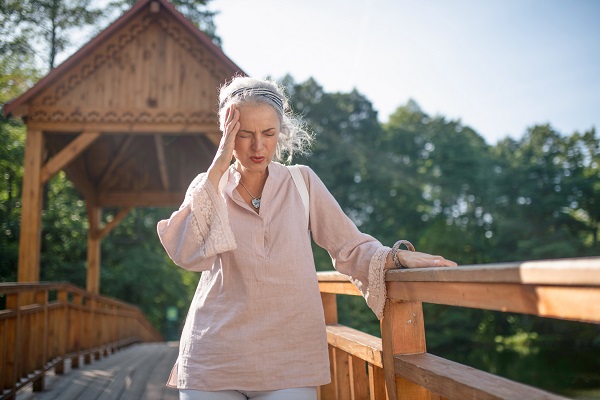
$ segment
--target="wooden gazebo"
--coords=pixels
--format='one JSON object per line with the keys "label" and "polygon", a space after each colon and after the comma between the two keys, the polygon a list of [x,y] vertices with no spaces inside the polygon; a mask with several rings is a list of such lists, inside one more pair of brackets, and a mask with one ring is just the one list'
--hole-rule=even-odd
{"label": "wooden gazebo", "polygon": [[[175,206],[181,203],[188,184],[195,175],[207,169],[220,139],[217,117],[217,88],[234,75],[243,73],[208,37],[183,16],[166,0],[139,0],[133,7],[61,65],[53,70],[25,93],[5,105],[4,114],[23,118],[27,126],[18,272],[18,282],[40,281],[40,240],[43,184],[62,169],[85,199],[89,219],[87,289],[94,293],[99,293],[100,240],[125,217],[132,207],[155,206]],[[120,210],[110,222],[102,223],[101,211],[106,206]]]}

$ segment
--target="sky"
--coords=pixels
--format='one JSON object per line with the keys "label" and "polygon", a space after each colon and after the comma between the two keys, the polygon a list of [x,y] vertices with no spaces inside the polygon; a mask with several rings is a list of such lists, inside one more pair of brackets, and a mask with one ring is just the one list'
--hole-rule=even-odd
{"label": "sky", "polygon": [[209,9],[219,12],[215,21],[225,54],[250,76],[281,78],[289,73],[297,83],[312,77],[328,92],[348,92],[355,88],[371,101],[382,122],[386,122],[395,109],[413,98],[426,113],[461,121],[477,131],[491,145],[508,136],[519,140],[532,125],[548,123],[564,135],[600,127],[600,0],[241,0],[210,0]]}

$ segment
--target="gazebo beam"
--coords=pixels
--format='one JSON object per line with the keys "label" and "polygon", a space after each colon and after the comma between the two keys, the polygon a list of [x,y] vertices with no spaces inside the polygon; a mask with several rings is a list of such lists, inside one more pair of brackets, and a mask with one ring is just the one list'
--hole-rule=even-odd
{"label": "gazebo beam", "polygon": [[208,149],[206,144],[200,136],[196,135],[194,136],[193,136],[195,140],[198,144],[200,149],[202,152],[204,157],[210,160],[214,157],[214,154]]}
{"label": "gazebo beam", "polygon": [[121,145],[117,154],[110,162],[103,172],[100,178],[98,186],[101,189],[105,187],[112,175],[112,173],[121,161],[124,159],[128,149],[134,137],[130,135],[124,141],[122,145]]}
{"label": "gazebo beam", "polygon": [[113,219],[105,224],[104,227],[97,232],[97,237],[101,240],[113,230],[128,214],[133,207],[126,207],[121,209]]}
{"label": "gazebo beam", "polygon": [[185,196],[185,192],[149,192],[151,191],[137,192],[132,191],[130,192],[122,191],[124,192],[111,192],[99,193],[98,198],[98,204],[103,207],[166,207],[179,206],[183,201]]}
{"label": "gazebo beam", "polygon": [[161,135],[155,133],[154,137],[154,141],[156,149],[158,161],[158,166],[159,168],[161,181],[163,190],[169,192],[169,181],[167,169],[167,165],[165,157],[164,149]]}
{"label": "gazebo beam", "polygon": [[41,180],[42,184],[49,180],[53,176],[71,162],[75,158],[79,155],[101,135],[100,132],[83,132],[66,146],[43,166],[41,173]]}
{"label": "gazebo beam", "polygon": [[43,204],[42,193],[41,172],[44,147],[43,131],[28,129],[26,140],[22,194],[20,237],[19,245],[18,282],[32,282],[39,281],[40,275],[41,225],[41,216]]}
{"label": "gazebo beam", "polygon": [[86,290],[92,293],[99,294],[100,278],[100,249],[101,239],[99,236],[99,226],[101,215],[101,208],[97,206],[94,201],[88,198],[87,205],[87,212],[89,224],[88,236],[87,265]]}

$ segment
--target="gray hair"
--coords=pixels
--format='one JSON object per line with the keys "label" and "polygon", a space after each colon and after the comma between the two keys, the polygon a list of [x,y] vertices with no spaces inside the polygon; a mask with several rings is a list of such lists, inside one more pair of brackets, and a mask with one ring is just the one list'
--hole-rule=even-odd
{"label": "gray hair", "polygon": [[[276,82],[268,79],[260,79],[248,77],[236,76],[229,82],[224,84],[219,90],[219,123],[223,131],[226,109],[232,104],[240,105],[251,104],[268,104],[274,109],[280,119],[281,127],[279,134],[274,159],[277,161],[290,163],[295,154],[307,154],[314,138],[299,117],[293,114],[282,86]],[[268,95],[263,94],[268,91]]]}

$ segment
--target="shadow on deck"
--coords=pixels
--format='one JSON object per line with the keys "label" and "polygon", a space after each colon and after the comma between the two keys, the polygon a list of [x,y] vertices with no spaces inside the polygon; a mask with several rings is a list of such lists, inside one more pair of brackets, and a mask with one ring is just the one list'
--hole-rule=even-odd
{"label": "shadow on deck", "polygon": [[17,400],[27,400],[31,399],[40,400],[86,400],[90,399],[101,400],[139,399],[148,400],[178,400],[178,390],[164,386],[178,354],[178,343],[174,342],[167,343],[153,343],[135,344],[99,360],[75,369],[70,368],[70,363],[66,366],[64,375],[47,374],[45,390],[41,392],[33,392],[30,386],[18,392]]}

